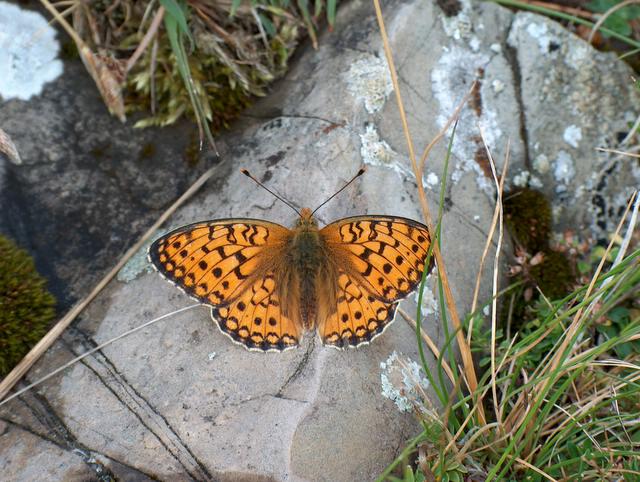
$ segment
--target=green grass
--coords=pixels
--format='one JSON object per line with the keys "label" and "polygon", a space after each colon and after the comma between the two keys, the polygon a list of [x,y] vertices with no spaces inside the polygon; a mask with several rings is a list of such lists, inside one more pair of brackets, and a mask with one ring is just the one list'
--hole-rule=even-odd
{"label": "green grass", "polygon": [[[484,328],[480,309],[465,319],[466,328],[474,318],[472,349],[481,353],[478,388],[472,393],[465,389],[465,372],[460,370],[452,344],[456,334],[450,333],[444,303],[441,308],[441,322],[446,341],[433,371],[427,364],[418,323],[417,332],[422,366],[437,400],[429,400],[427,394],[412,403],[424,429],[422,433],[409,442],[401,454],[379,477],[380,481],[464,480],[470,476],[485,480],[558,480],[579,474],[582,480],[640,480],[640,423],[640,250],[633,251],[616,264],[609,261],[613,243],[602,257],[591,282],[574,290],[563,299],[549,300],[543,297],[531,310],[532,316],[522,331],[507,337],[497,328],[494,360],[491,364],[491,328]],[[444,408],[439,414],[432,408],[438,404]],[[447,377],[446,364],[454,376]],[[488,414],[486,420],[478,414],[483,411]],[[442,282],[438,293],[442,300]],[[418,308],[417,319],[423,319]]]}
{"label": "green grass", "polygon": [[[616,266],[596,278],[592,290],[585,286],[537,311],[537,328],[500,341],[496,350],[496,371],[492,372],[490,364],[480,374],[478,389],[473,394],[463,390],[458,380],[463,376],[455,363],[449,365],[456,379],[453,391],[440,362],[434,374],[425,363],[423,368],[446,411],[437,417],[423,407],[433,407],[431,400],[416,401],[416,412],[420,417],[425,431],[408,444],[401,456],[383,473],[379,480],[425,480],[424,475],[436,476],[436,480],[463,480],[464,475],[472,473],[484,480],[550,480],[580,474],[582,480],[638,480],[640,476],[640,460],[637,455],[640,441],[640,307],[633,303],[640,292],[640,249],[628,255]],[[491,417],[484,423],[477,417],[480,404]],[[479,341],[485,353],[489,353],[486,336]],[[401,466],[404,471],[402,478],[393,475]],[[616,326],[602,334],[601,326]],[[416,467],[414,460],[420,450],[422,454]]]}
{"label": "green grass", "polygon": [[135,127],[166,126],[185,116],[193,117],[199,126],[201,144],[205,141],[215,149],[212,133],[225,129],[255,98],[265,95],[270,84],[286,71],[289,59],[298,45],[307,35],[314,47],[318,46],[318,32],[326,25],[331,28],[336,20],[336,0],[295,0],[252,0],[245,2],[218,3],[201,0],[120,1],[93,2],[70,6],[68,12],[75,9],[71,25],[49,0],[40,0],[71,37],[86,64],[98,64],[97,72],[90,71],[110,110],[124,120],[125,113],[143,112],[144,117],[136,120]]}

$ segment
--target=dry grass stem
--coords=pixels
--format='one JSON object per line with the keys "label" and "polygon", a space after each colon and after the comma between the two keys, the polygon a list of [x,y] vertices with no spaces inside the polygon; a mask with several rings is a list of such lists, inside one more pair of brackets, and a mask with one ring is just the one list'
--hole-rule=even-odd
{"label": "dry grass stem", "polygon": [[[421,206],[426,223],[433,234],[433,227],[432,219],[422,181],[422,173],[419,169],[414,150],[412,138],[409,129],[401,94],[395,66],[383,18],[379,0],[373,0],[377,19],[392,80],[409,155],[416,181]],[[437,242],[433,242],[433,251],[445,295],[446,302],[452,324],[456,332],[456,336],[464,366],[464,370],[471,392],[475,391],[477,387],[477,378],[470,348],[466,341],[448,279],[444,262]],[[480,406],[478,414],[482,424],[486,423],[486,418],[484,414],[484,409]]]}
{"label": "dry grass stem", "polygon": [[[580,328],[583,315],[590,311],[591,305],[586,313],[583,307],[579,308],[566,332],[561,345],[556,352],[551,363],[544,368],[549,374],[555,371],[561,362],[565,352],[569,344],[579,329]],[[584,299],[589,298],[607,258],[614,244],[616,238],[619,234],[622,228],[630,210],[636,194],[634,194],[627,205],[624,213],[617,227],[613,237],[601,259],[599,264],[593,276],[585,294]],[[537,396],[545,392],[547,387],[552,380],[552,376],[549,376],[537,386],[535,391]]]}
{"label": "dry grass stem", "polygon": [[558,482],[557,479],[553,478],[537,467],[536,467],[528,462],[518,457],[513,458],[518,463],[532,470],[540,475],[544,477],[548,480],[554,482]]}
{"label": "dry grass stem", "polygon": [[627,229],[619,248],[618,253],[613,263],[611,268],[618,266],[622,261],[625,256],[630,244],[637,224],[640,207],[640,196],[638,195],[638,191],[635,191],[632,197],[635,196],[635,200],[633,204],[633,208]]}
{"label": "dry grass stem", "polygon": [[473,93],[477,85],[477,80],[474,80],[469,89],[463,98],[458,104],[456,108],[443,127],[438,133],[430,142],[424,150],[420,159],[418,171],[423,175],[426,161],[433,147],[443,138],[455,121],[457,121],[463,108],[466,104]]}
{"label": "dry grass stem", "polygon": [[9,135],[5,131],[0,128],[0,153],[4,153],[8,158],[12,162],[17,165],[23,164],[21,159],[18,151],[14,143]]}
{"label": "dry grass stem", "polygon": [[[509,163],[510,141],[507,141],[507,147],[501,176],[498,180],[495,164],[490,150],[486,142],[486,138],[481,127],[479,126],[480,135],[488,157],[492,174],[496,187],[497,198],[496,205],[498,213],[498,242],[494,259],[492,289],[491,338],[491,381],[493,400],[496,417],[499,423],[502,419],[502,413],[501,408],[498,402],[496,380],[497,373],[496,368],[496,344],[497,322],[497,300],[499,279],[499,262],[503,239],[503,190]],[[495,229],[493,221],[491,229]],[[492,240],[493,234],[493,230],[490,234]],[[483,403],[481,398],[478,403]]]}
{"label": "dry grass stem", "polygon": [[160,5],[154,16],[152,21],[147,31],[134,52],[127,61],[125,69],[125,73],[128,73],[136,63],[140,57],[146,50],[149,44],[153,41],[155,41],[159,28],[164,18],[165,8],[161,5]]}
{"label": "dry grass stem", "polygon": [[102,97],[110,112],[116,116],[122,122],[126,120],[124,102],[122,91],[125,76],[124,67],[124,63],[109,56],[94,53],[62,15],[48,0],[41,0],[42,4],[52,15],[56,21],[60,24],[75,43],[81,58],[87,70],[95,82]]}
{"label": "dry grass stem", "polygon": [[[500,223],[499,241],[502,239],[502,231],[503,227],[502,216],[502,194],[504,190],[504,183],[508,167],[508,158],[509,146],[507,146],[507,154],[499,181],[495,175],[495,167],[493,163],[491,165],[497,192],[499,193],[496,203],[490,227],[478,268],[470,312],[472,314],[476,312],[483,270],[493,239],[496,227]],[[471,337],[473,332],[474,322],[474,317],[471,317],[467,335],[467,343],[471,346]],[[496,254],[495,263],[497,263],[502,242],[500,241],[496,249]],[[486,150],[490,155],[488,146],[486,144],[484,136],[481,130],[481,137]],[[498,292],[494,292],[495,297]]]}
{"label": "dry grass stem", "polygon": [[635,158],[640,158],[640,154],[635,154],[630,152],[622,151],[615,149],[603,148],[599,147],[595,149],[602,152],[612,153],[617,154],[623,156],[627,156]]}

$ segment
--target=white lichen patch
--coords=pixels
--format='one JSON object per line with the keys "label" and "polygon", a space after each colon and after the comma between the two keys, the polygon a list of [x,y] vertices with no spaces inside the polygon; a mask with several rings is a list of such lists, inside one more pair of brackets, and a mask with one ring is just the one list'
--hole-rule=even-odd
{"label": "white lichen patch", "polygon": [[576,70],[580,70],[585,68],[585,63],[593,61],[592,55],[593,49],[585,43],[577,44],[574,42],[570,44],[570,47],[565,57],[566,64],[575,69]]}
{"label": "white lichen patch", "polygon": [[505,88],[505,83],[498,79],[496,79],[491,82],[491,85],[493,89],[496,94],[502,92]]}
{"label": "white lichen patch", "polygon": [[349,93],[356,99],[363,102],[367,112],[372,114],[382,109],[388,97],[393,91],[393,85],[388,66],[385,56],[378,57],[370,54],[366,54],[359,60],[353,63],[348,71],[344,76]]}
{"label": "white lichen patch", "polygon": [[541,179],[534,175],[531,175],[529,179],[529,187],[537,189],[541,189],[544,185]]}
{"label": "white lichen patch", "polygon": [[554,163],[554,170],[553,172],[556,182],[560,184],[567,185],[572,181],[576,173],[573,160],[568,152],[560,150]]}
{"label": "white lichen patch", "polygon": [[474,32],[474,30],[481,31],[486,27],[481,23],[475,26],[472,20],[475,17],[470,0],[459,0],[458,2],[460,9],[459,13],[454,16],[450,16],[442,15],[440,18],[446,35],[457,41],[466,42],[472,52],[476,52],[480,51],[482,44],[481,40]]}
{"label": "white lichen patch", "polygon": [[580,127],[573,125],[569,125],[565,130],[563,134],[563,138],[566,143],[575,148],[578,148],[580,139],[582,141],[582,131]]}
{"label": "white lichen patch", "polygon": [[[424,318],[433,318],[438,319],[440,314],[438,301],[435,296],[433,290],[428,287],[432,285],[431,284],[432,275],[430,273],[425,280],[425,287],[423,291],[421,313]],[[419,301],[419,287],[415,293],[415,299],[416,305]]]}
{"label": "white lichen patch", "polygon": [[431,172],[427,175],[425,182],[426,186],[427,187],[432,189],[440,183],[438,176],[435,173]]}
{"label": "white lichen patch", "polygon": [[550,162],[547,156],[543,154],[539,154],[533,161],[533,168],[540,174],[545,174],[549,172],[550,168]]}
{"label": "white lichen patch", "polygon": [[470,39],[473,31],[471,17],[471,6],[469,0],[461,0],[459,4],[461,8],[459,13],[454,16],[449,16],[443,15],[440,17],[442,22],[445,33],[450,37],[456,40]]}
{"label": "white lichen patch", "polygon": [[401,156],[396,153],[388,144],[387,142],[381,139],[377,130],[373,124],[367,124],[364,133],[360,134],[361,146],[360,152],[364,163],[370,165],[383,167],[391,169],[403,175],[412,175],[411,171],[403,165]]}
{"label": "white lichen patch", "polygon": [[519,187],[526,187],[528,184],[530,177],[530,172],[527,170],[523,170],[513,177],[513,181],[512,182],[514,186]]}
{"label": "white lichen patch", "polygon": [[413,407],[424,413],[430,413],[432,410],[425,405],[430,403],[427,398],[427,391],[430,385],[429,381],[423,373],[422,367],[414,361],[399,355],[394,351],[385,362],[381,362],[380,367],[382,371],[381,375],[382,395],[393,401],[401,412],[409,412]]}
{"label": "white lichen patch", "polygon": [[[552,43],[559,44],[558,38],[549,31],[549,28],[545,22],[530,22],[526,28],[526,32],[536,41],[541,52],[546,55],[550,52],[550,47]],[[517,17],[515,22],[514,29],[521,27],[518,23],[519,20],[528,21],[525,17]]]}
{"label": "white lichen patch", "polygon": [[149,241],[134,254],[130,260],[118,272],[116,277],[118,281],[126,283],[132,281],[145,272],[152,272],[153,268],[147,259],[147,250],[151,243],[151,241]]}
{"label": "white lichen patch", "polygon": [[[539,51],[545,56],[557,54],[558,50],[563,44],[556,32],[548,26],[551,24],[546,22],[537,15],[525,13],[516,14],[507,39],[508,44],[515,47],[520,43],[528,44],[534,42],[538,45]],[[527,40],[523,36],[529,37]]]}
{"label": "white lichen patch", "polygon": [[490,50],[498,54],[502,52],[502,48],[500,44],[498,43],[494,43],[490,45]]}
{"label": "white lichen patch", "polygon": [[481,42],[478,37],[474,36],[472,36],[469,41],[469,45],[472,51],[476,52],[480,49],[481,43]]}
{"label": "white lichen patch", "polygon": [[59,44],[56,38],[56,32],[42,15],[36,12],[24,10],[15,5],[0,1],[0,72],[0,96],[4,99],[16,99],[27,100],[33,96],[41,93],[45,83],[54,80],[63,73],[63,64],[57,57],[59,50]]}

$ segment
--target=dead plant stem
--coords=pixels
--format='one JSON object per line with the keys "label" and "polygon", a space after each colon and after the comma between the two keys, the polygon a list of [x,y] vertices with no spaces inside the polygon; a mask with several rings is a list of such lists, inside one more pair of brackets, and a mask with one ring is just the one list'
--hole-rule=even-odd
{"label": "dead plant stem", "polygon": [[[419,169],[415,155],[412,138],[410,133],[402,99],[399,84],[391,50],[383,18],[379,0],[373,0],[380,31],[396,97],[409,154],[417,185],[422,211],[429,229],[433,234],[433,224],[422,180],[422,174]],[[477,378],[470,348],[466,341],[448,280],[443,259],[437,243],[434,239],[434,247],[433,251],[445,294],[447,305],[453,326],[456,332],[456,337],[460,350],[466,376],[471,392],[475,391],[477,387]],[[478,412],[480,423],[485,425],[486,419],[482,406],[480,406]]]}

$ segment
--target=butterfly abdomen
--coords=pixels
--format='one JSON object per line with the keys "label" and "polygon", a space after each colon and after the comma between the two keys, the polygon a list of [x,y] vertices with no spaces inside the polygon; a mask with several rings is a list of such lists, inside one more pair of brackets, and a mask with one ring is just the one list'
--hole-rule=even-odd
{"label": "butterfly abdomen", "polygon": [[310,224],[300,226],[294,231],[295,233],[290,242],[289,259],[290,266],[296,273],[299,283],[300,289],[299,298],[299,305],[301,321],[306,329],[312,329],[315,325],[315,320],[317,312],[316,285],[316,279],[321,265],[323,261],[322,257],[324,253],[317,226]]}

